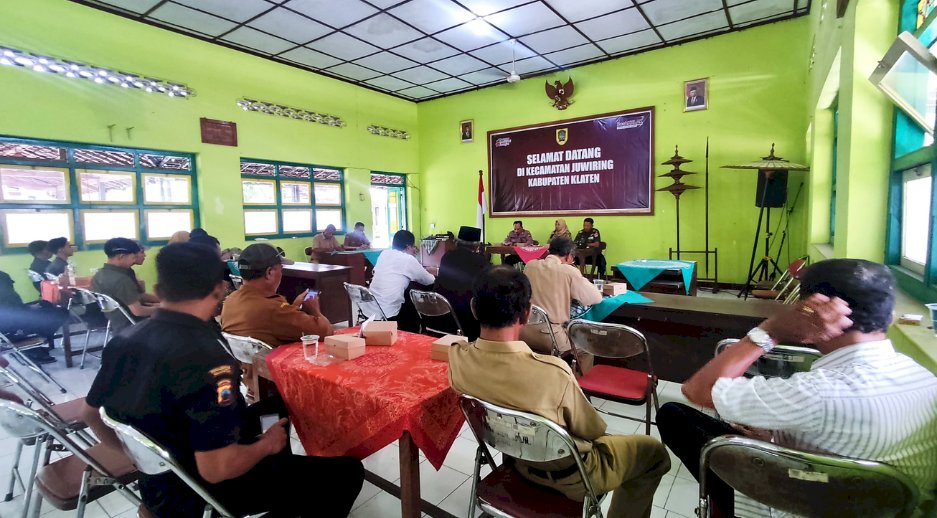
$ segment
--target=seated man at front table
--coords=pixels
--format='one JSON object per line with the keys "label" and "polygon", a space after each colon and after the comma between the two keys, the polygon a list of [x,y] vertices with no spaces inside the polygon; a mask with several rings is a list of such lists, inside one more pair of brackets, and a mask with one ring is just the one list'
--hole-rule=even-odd
{"label": "seated man at front table", "polygon": [[[101,367],[87,395],[84,417],[105,446],[118,445],[116,437],[101,421],[97,410],[103,406],[112,418],[135,427],[165,448],[194,479],[237,516],[271,511],[270,516],[341,517],[348,514],[363,482],[363,468],[359,460],[346,457],[326,458],[291,455],[285,408],[280,398],[270,398],[249,407],[240,392],[241,366],[225,349],[222,337],[208,321],[225,292],[223,277],[225,265],[211,248],[184,242],[162,248],[156,259],[158,280],[156,289],[165,306],[152,318],[118,335],[103,352]],[[156,475],[141,475],[140,492],[144,505],[158,517],[187,518],[201,517],[206,503],[171,471]],[[282,418],[263,433],[259,417],[273,414]]]}
{"label": "seated man at front table", "polygon": [[[502,244],[508,246],[515,246],[534,245],[534,240],[531,234],[528,230],[524,229],[522,221],[518,220],[513,222],[513,229],[507,235]],[[521,258],[516,254],[511,254],[504,257],[504,264],[515,265],[521,262]]]}
{"label": "seated man at front table", "polygon": [[[698,477],[700,450],[709,439],[722,435],[749,435],[801,450],[827,452],[848,457],[885,462],[911,478],[921,491],[921,509],[933,508],[937,478],[937,377],[895,349],[885,334],[891,322],[895,299],[894,277],[885,266],[863,260],[837,259],[818,262],[804,272],[800,286],[801,301],[785,307],[700,369],[682,386],[683,393],[692,403],[717,410],[720,420],[678,403],[667,403],[661,407],[656,417],[663,440],[685,464],[693,476]],[[824,355],[807,371],[785,378],[744,377],[747,368],[778,343],[811,343]],[[722,516],[770,515],[768,509],[742,496],[733,497],[733,490],[710,472],[711,501]]]}
{"label": "seated man at front table", "polygon": [[[148,300],[158,302],[157,297],[143,293],[132,267],[137,261],[140,246],[136,241],[126,238],[112,238],[105,243],[104,250],[108,260],[92,279],[91,290],[111,297],[124,307],[137,320],[153,315],[156,311],[156,307],[146,302]],[[125,316],[118,310],[105,313],[111,325],[111,331],[115,333],[131,325]]]}
{"label": "seated man at front table", "polygon": [[[48,241],[39,240],[28,243],[28,252],[32,255],[33,259],[28,269],[36,274],[44,280],[45,278],[45,272],[49,265],[52,254],[48,249]],[[40,282],[32,282],[37,291],[40,291]]]}
{"label": "seated man at front table", "polygon": [[[601,245],[601,235],[598,229],[594,227],[594,220],[590,217],[586,217],[583,222],[583,229],[578,232],[574,240],[577,248],[581,249],[594,248],[599,248]],[[597,270],[599,277],[604,277],[606,270],[606,259],[600,252],[598,256]],[[593,264],[593,257],[587,257],[584,264]],[[580,258],[576,256],[574,264],[580,265]]]}
{"label": "seated man at front table", "polygon": [[280,345],[299,341],[302,335],[314,334],[324,337],[333,334],[332,326],[320,310],[319,295],[308,297],[308,290],[301,292],[291,304],[277,291],[282,278],[283,264],[293,264],[293,261],[283,258],[272,245],[264,243],[253,243],[243,250],[238,261],[238,267],[244,280],[243,286],[229,295],[223,305],[221,315],[222,328],[227,333],[255,338],[275,347]]}
{"label": "seated man at front table", "polygon": [[406,230],[400,230],[393,235],[392,248],[381,253],[374,268],[374,275],[370,285],[370,290],[387,318],[398,322],[398,328],[405,331],[419,332],[419,318],[409,298],[408,288],[412,282],[427,286],[421,289],[428,289],[435,281],[435,277],[426,270],[415,256],[416,251],[414,234]]}
{"label": "seated man at front table", "polygon": [[343,245],[346,250],[369,249],[371,244],[364,232],[365,226],[363,222],[356,222],[353,231],[346,234]]}
{"label": "seated man at front table", "polygon": [[45,272],[38,272],[50,274],[57,277],[65,273],[68,265],[69,258],[73,256],[75,252],[74,247],[66,237],[60,237],[49,240],[48,249],[53,259],[46,268]]}
{"label": "seated man at front table", "polygon": [[324,231],[314,236],[311,253],[312,259],[318,261],[334,252],[344,250],[335,237],[336,229],[335,225],[329,224]]}
{"label": "seated man at front table", "polygon": [[[496,266],[483,271],[475,281],[472,305],[481,326],[481,337],[475,342],[454,346],[449,354],[449,378],[453,390],[496,404],[537,414],[563,427],[575,438],[594,489],[599,495],[614,490],[608,517],[650,517],[653,497],[662,476],[670,470],[670,457],[663,445],[654,437],[643,435],[605,435],[606,423],[583,394],[568,365],[556,357],[534,353],[520,338],[520,333],[530,314],[531,286],[524,274],[508,266]],[[520,475],[534,483],[555,489],[572,499],[583,500],[585,492],[576,465],[571,460],[563,465],[540,465],[517,460],[515,466]]]}
{"label": "seated man at front table", "polygon": [[[531,261],[524,269],[532,288],[532,303],[544,309],[549,317],[557,343],[557,348],[562,355],[567,355],[571,348],[565,325],[569,320],[571,304],[574,300],[588,307],[602,301],[602,295],[592,282],[585,278],[576,267],[572,266],[575,246],[571,240],[560,237],[550,241],[549,255],[543,259]],[[532,350],[544,354],[552,354],[552,341],[548,330],[544,324],[533,324],[525,326],[521,336]],[[591,354],[579,352],[577,359],[583,374],[592,368],[594,358]]]}

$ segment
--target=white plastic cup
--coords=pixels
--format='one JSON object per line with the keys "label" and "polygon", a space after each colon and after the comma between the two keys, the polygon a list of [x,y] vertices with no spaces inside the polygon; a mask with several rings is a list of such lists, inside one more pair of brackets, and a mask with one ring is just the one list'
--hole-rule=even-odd
{"label": "white plastic cup", "polygon": [[318,347],[319,335],[305,335],[301,337],[304,359],[308,361],[314,361],[318,353]]}
{"label": "white plastic cup", "polygon": [[596,288],[601,292],[603,292],[605,283],[605,280],[601,279],[594,279],[593,282]]}

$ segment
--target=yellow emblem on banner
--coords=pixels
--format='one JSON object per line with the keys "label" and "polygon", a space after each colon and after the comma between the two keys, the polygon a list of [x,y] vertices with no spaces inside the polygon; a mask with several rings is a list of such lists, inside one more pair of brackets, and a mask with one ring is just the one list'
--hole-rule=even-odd
{"label": "yellow emblem on banner", "polygon": [[566,128],[556,129],[556,140],[557,144],[561,145],[565,145],[568,139],[568,129]]}

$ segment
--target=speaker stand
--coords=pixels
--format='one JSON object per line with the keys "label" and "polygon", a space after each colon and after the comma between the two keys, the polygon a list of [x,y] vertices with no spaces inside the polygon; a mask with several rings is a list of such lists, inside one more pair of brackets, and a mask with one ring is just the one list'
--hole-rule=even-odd
{"label": "speaker stand", "polygon": [[[746,285],[739,293],[737,299],[742,297],[746,300],[757,282],[766,280],[777,273],[784,273],[770,254],[770,246],[772,234],[770,226],[770,208],[765,207],[765,201],[768,185],[772,178],[773,171],[765,171],[766,177],[760,196],[760,210],[751,254],[750,263]],[[764,233],[764,244],[765,250],[763,256],[756,266],[755,261],[758,245],[761,236],[763,220],[765,222]],[[767,217],[764,216],[767,208]]]}

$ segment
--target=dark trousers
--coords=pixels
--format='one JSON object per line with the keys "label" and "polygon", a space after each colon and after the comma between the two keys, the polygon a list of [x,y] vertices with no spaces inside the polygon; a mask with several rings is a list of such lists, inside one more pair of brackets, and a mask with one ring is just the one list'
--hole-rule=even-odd
{"label": "dark trousers", "polygon": [[416,333],[420,333],[420,318],[410,296],[410,290],[415,289],[423,291],[432,291],[432,286],[428,287],[417,283],[411,283],[410,287],[407,288],[404,293],[404,301],[397,315],[388,317],[388,320],[397,322],[398,326],[398,330]]}
{"label": "dark trousers", "polygon": [[505,256],[504,255],[503,264],[514,266],[522,262],[522,260],[519,255],[514,254],[510,254]]}
{"label": "dark trousers", "polygon": [[[657,423],[663,443],[679,457],[691,474],[698,480],[700,469],[700,454],[703,447],[710,439],[725,435],[736,435],[740,433],[724,421],[712,417],[686,405],[672,402],[662,405],[657,413]],[[734,490],[710,471],[707,475],[707,489],[715,516],[731,517],[734,513]]]}
{"label": "dark trousers", "polygon": [[[265,516],[272,518],[287,517],[344,517],[348,515],[363,484],[364,470],[360,460],[349,457],[312,457],[292,455],[288,441],[286,447],[277,454],[266,457],[242,476],[216,484],[205,484],[206,489],[233,513],[240,516],[268,511]],[[199,499],[187,498],[185,504],[180,503],[179,495],[153,494],[144,490],[144,503],[160,517],[201,516],[204,505]],[[288,417],[285,406],[279,397],[270,397],[248,407],[246,423],[241,435],[248,437],[260,434],[260,416],[277,413],[280,417]]]}
{"label": "dark trousers", "polygon": [[51,346],[56,332],[68,318],[68,311],[45,301],[38,302],[18,307],[7,306],[0,308],[0,331],[11,340],[16,340],[31,335],[38,335],[46,338]]}
{"label": "dark trousers", "polygon": [[[604,254],[602,254],[597,256],[598,260],[597,267],[597,275],[604,277],[606,273],[607,263]],[[593,257],[589,257],[585,258],[585,264],[589,265],[593,265]],[[575,265],[580,265],[580,259],[581,258],[577,257],[573,260]],[[591,271],[588,268],[587,271]]]}

